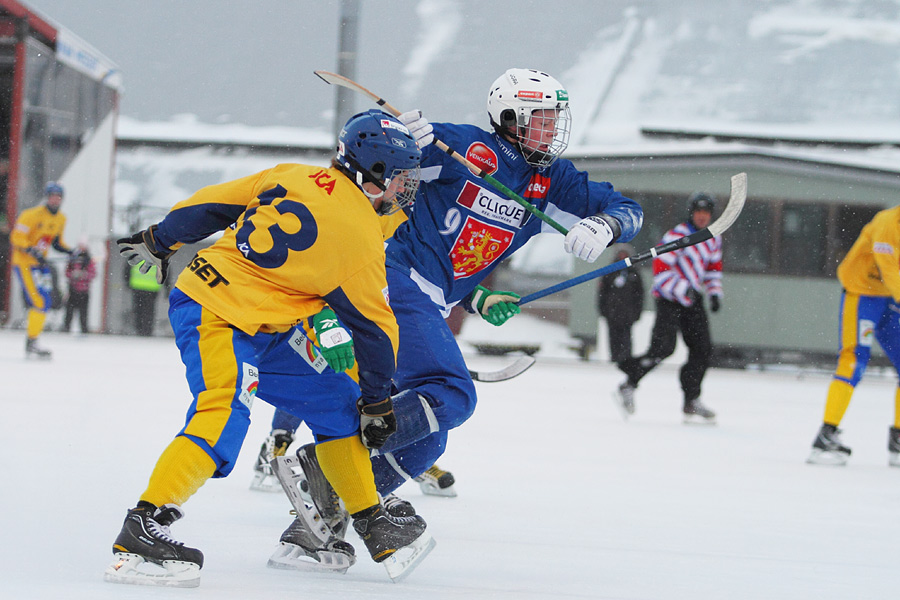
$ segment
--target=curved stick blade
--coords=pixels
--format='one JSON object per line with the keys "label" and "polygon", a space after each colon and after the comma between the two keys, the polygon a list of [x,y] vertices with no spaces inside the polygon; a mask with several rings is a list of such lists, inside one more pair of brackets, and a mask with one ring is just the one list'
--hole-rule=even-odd
{"label": "curved stick blade", "polygon": [[725,231],[734,223],[742,211],[747,195],[747,174],[743,172],[732,176],[731,181],[731,193],[727,206],[719,218],[707,227],[714,236],[720,235]]}

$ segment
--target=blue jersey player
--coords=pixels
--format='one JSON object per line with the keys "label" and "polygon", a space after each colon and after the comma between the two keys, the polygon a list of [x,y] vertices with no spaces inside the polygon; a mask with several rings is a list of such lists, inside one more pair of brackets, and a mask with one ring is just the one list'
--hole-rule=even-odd
{"label": "blue jersey player", "polygon": [[444,318],[457,303],[498,326],[519,311],[517,294],[489,290],[479,284],[502,262],[536,234],[554,230],[430,143],[437,137],[569,230],[564,241],[565,250],[592,263],[610,243],[630,241],[641,229],[643,214],[639,204],[615,191],[611,184],[592,181],[568,160],[559,159],[568,142],[570,119],[568,92],[555,78],[537,70],[509,69],[490,86],[487,103],[492,132],[469,125],[429,122],[416,110],[398,117],[411,131],[422,150],[421,181],[413,211],[387,243],[386,260],[390,302],[399,326],[399,349],[393,382],[397,392],[392,398],[398,429],[372,458],[378,492],[385,497],[407,479],[422,474],[444,451],[448,432],[471,417],[476,404],[476,390],[454,336]]}
{"label": "blue jersey player", "polygon": [[427,122],[417,110],[400,116],[422,147],[422,179],[413,211],[387,243],[386,260],[391,305],[401,330],[394,384],[399,392],[392,398],[399,428],[373,460],[377,486],[382,496],[426,470],[444,451],[448,431],[471,417],[477,401],[475,388],[461,353],[444,318],[457,303],[498,326],[519,311],[516,294],[490,291],[479,284],[501,263],[536,234],[555,230],[509,199],[431,143],[436,136],[566,228],[565,250],[592,263],[609,244],[630,241],[641,229],[643,214],[640,205],[614,190],[610,183],[593,181],[568,160],[559,158],[568,143],[570,119],[568,92],[556,79],[538,70],[509,69],[492,84],[486,101],[492,132],[470,125]]}

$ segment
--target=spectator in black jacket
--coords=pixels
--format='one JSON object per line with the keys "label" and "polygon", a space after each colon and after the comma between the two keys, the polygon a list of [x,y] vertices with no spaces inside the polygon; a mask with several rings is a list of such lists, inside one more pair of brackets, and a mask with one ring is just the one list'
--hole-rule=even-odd
{"label": "spectator in black jacket", "polygon": [[[611,360],[618,365],[632,357],[632,326],[640,317],[644,300],[644,288],[642,279],[637,269],[629,268],[604,275],[600,281],[598,293],[598,307],[600,314],[607,322]],[[622,260],[635,252],[629,244],[619,244],[614,261]]]}

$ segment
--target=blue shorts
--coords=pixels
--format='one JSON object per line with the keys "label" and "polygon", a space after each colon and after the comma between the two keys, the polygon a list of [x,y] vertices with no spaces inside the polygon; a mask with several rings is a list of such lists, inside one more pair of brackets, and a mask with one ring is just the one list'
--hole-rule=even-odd
{"label": "blue shorts", "polygon": [[360,395],[359,387],[349,376],[332,370],[301,328],[297,327],[285,333],[268,333],[246,334],[204,308],[176,288],[170,295],[169,317],[186,371],[186,375],[193,398],[187,414],[185,426],[179,433],[190,438],[208,453],[217,465],[216,477],[226,476],[232,469],[249,427],[251,402],[257,397],[304,420],[318,440],[347,437],[358,434],[359,420],[356,402]]}

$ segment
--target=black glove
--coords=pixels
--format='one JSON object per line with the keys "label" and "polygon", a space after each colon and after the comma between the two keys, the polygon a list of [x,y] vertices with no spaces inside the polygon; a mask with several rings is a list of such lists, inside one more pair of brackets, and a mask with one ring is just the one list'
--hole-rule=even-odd
{"label": "black glove", "polygon": [[131,266],[140,265],[139,270],[142,274],[147,273],[153,266],[157,267],[156,279],[159,284],[164,283],[167,275],[168,259],[175,253],[157,244],[155,233],[158,225],[152,225],[147,229],[134,234],[130,237],[117,240],[120,253]]}
{"label": "black glove", "polygon": [[362,443],[368,448],[377,449],[382,447],[390,436],[397,430],[397,424],[393,409],[391,398],[389,397],[382,401],[366,404],[362,398],[358,400],[357,405],[360,415],[360,427]]}
{"label": "black glove", "polygon": [[721,306],[720,297],[718,296],[710,296],[710,307],[712,312],[714,313],[718,312]]}
{"label": "black glove", "polygon": [[43,253],[36,247],[31,247],[26,250],[27,255],[28,254],[37,260],[39,266],[43,267],[47,262],[45,257]]}

